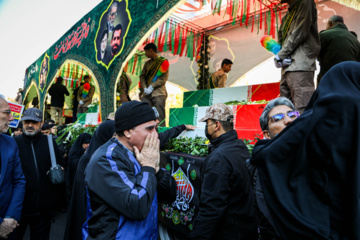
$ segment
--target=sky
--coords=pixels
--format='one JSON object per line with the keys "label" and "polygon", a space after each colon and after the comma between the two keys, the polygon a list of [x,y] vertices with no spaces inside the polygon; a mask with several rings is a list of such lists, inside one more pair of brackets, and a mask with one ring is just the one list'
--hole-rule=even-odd
{"label": "sky", "polygon": [[19,88],[23,87],[23,82],[26,68],[30,66],[41,55],[59,39],[69,29],[79,20],[101,2],[101,0],[4,0],[0,0],[0,87],[0,93],[6,97],[14,99]]}

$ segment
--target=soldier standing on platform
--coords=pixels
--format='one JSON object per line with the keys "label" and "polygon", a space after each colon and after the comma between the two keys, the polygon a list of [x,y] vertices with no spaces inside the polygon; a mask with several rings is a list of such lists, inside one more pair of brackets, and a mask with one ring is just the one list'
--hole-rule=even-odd
{"label": "soldier standing on platform", "polygon": [[221,69],[220,69],[214,73],[212,75],[209,80],[209,88],[224,88],[226,84],[227,77],[226,73],[228,73],[232,70],[231,69],[233,63],[232,61],[228,59],[224,59],[222,62],[221,67]]}
{"label": "soldier standing on platform", "polygon": [[159,118],[160,126],[165,126],[165,106],[167,95],[167,93],[165,85],[169,75],[169,64],[168,60],[162,57],[157,55],[157,46],[153,43],[148,43],[144,48],[146,56],[151,59],[145,63],[140,76],[140,82],[143,89],[143,93],[140,99],[144,102],[148,102],[151,106],[156,108],[159,114]]}

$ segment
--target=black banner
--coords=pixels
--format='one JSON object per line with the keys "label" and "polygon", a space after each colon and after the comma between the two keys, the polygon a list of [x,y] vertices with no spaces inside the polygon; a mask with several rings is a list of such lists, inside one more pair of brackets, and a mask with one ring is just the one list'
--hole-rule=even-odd
{"label": "black banner", "polygon": [[158,212],[159,210],[159,221],[167,227],[183,234],[188,235],[193,228],[194,218],[198,211],[199,201],[199,195],[201,186],[200,171],[201,164],[204,159],[205,158],[195,157],[190,154],[167,152],[161,156],[161,166],[171,173],[171,175],[175,178],[177,185],[177,196],[176,201],[169,203],[159,201]]}

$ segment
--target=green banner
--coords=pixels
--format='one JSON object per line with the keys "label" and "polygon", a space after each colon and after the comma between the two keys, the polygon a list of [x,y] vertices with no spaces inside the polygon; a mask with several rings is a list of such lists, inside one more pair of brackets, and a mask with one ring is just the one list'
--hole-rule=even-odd
{"label": "green banner", "polygon": [[25,84],[26,92],[33,83],[39,92],[39,97],[40,109],[44,109],[44,103],[47,91],[53,81],[59,76],[63,76],[66,82],[73,85],[76,69],[68,70],[63,72],[63,65],[71,62],[79,65],[84,71],[84,76],[87,71],[99,93],[102,119],[105,119],[108,114],[114,111],[114,107],[115,83],[126,60],[150,33],[151,28],[160,24],[167,12],[171,11],[181,0],[139,0],[135,1],[125,0],[104,0],[81,19],[31,65],[26,70],[26,82]]}
{"label": "green banner", "polygon": [[184,100],[183,107],[194,107],[195,105],[200,106],[210,106],[212,103],[212,98],[211,100],[212,94],[212,90],[210,89],[206,89],[204,90],[192,91],[184,92],[184,96],[183,98]]}
{"label": "green banner", "polygon": [[172,108],[170,109],[169,122],[169,127],[174,127],[183,124],[188,124],[196,126],[196,118],[194,117],[198,114],[195,111],[196,108],[186,107],[184,108]]}

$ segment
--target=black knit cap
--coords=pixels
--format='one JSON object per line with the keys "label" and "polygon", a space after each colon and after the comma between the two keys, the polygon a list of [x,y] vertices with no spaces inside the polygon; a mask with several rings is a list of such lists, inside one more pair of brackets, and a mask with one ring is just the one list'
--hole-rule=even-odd
{"label": "black knit cap", "polygon": [[150,105],[148,103],[144,102],[135,101],[131,101],[129,102],[124,102],[117,110],[115,114],[115,131],[118,132],[126,130],[131,129],[141,124],[154,120],[156,120],[156,117],[154,111]]}

